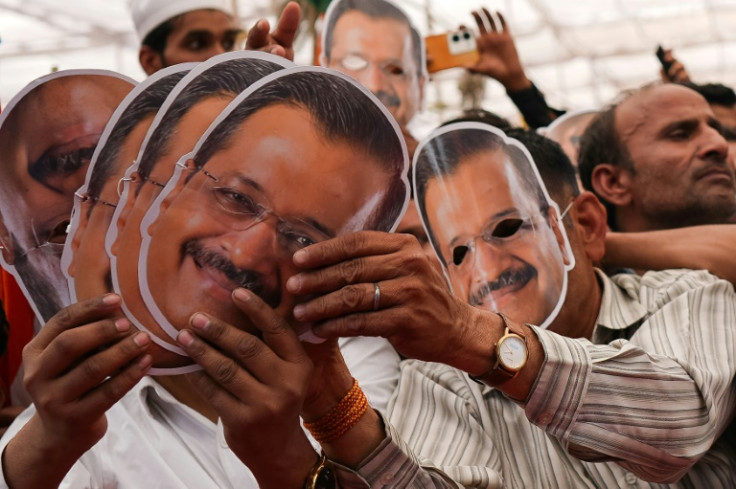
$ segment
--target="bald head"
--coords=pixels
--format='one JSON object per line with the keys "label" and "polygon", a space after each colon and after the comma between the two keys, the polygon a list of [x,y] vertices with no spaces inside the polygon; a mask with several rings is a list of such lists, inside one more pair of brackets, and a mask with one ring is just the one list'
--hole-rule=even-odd
{"label": "bald head", "polygon": [[736,189],[733,171],[727,163],[728,147],[721,128],[706,100],[694,90],[675,84],[647,86],[597,116],[583,135],[579,158],[581,179],[584,186],[595,192],[608,207],[610,227],[624,231],[638,231],[725,222],[736,210]]}

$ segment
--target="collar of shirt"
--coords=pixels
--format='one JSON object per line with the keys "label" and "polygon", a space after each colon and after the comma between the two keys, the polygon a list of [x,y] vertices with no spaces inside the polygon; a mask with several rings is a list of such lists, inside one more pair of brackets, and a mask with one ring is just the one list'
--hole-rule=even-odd
{"label": "collar of shirt", "polygon": [[[614,330],[622,330],[640,322],[645,319],[648,313],[647,309],[642,305],[638,296],[639,287],[634,283],[641,279],[636,275],[623,274],[616,277],[620,279],[615,282],[600,270],[596,269],[602,289],[602,294],[600,312],[596,324],[596,329],[602,327]],[[596,331],[592,337],[596,338]],[[626,286],[631,283],[631,287]]]}

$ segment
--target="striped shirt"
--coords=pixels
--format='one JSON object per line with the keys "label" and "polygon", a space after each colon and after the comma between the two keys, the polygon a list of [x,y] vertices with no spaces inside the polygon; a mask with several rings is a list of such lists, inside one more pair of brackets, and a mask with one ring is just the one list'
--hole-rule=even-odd
{"label": "striped shirt", "polygon": [[361,466],[357,475],[338,467],[340,487],[400,488],[458,487],[427,466],[434,466],[467,488],[604,488],[631,487],[736,488],[736,448],[734,444],[736,401],[736,297],[732,285],[703,271],[670,270],[637,275],[599,276],[603,286],[602,303],[592,341],[568,338],[534,327],[547,356],[526,405],[517,404],[493,388],[474,383],[465,373],[444,365],[409,360],[403,363],[399,385],[389,408],[388,438]]}

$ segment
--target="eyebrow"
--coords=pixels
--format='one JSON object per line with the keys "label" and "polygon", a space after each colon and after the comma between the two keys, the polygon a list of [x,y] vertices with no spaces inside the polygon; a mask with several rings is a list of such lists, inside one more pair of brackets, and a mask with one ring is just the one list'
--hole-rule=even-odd
{"label": "eyebrow", "polygon": [[[204,29],[196,29],[188,31],[185,35],[185,39],[190,37],[201,36],[215,37],[215,33],[211,31]],[[227,36],[232,36],[236,37],[245,31],[242,29],[228,29],[223,33]]]}
{"label": "eyebrow", "polygon": [[[490,223],[497,221],[508,216],[521,213],[521,211],[514,207],[510,207],[499,212],[491,216],[483,223],[482,230],[486,229]],[[449,245],[451,249],[456,245],[460,238],[456,237],[450,241]]]}
{"label": "eyebrow", "polygon": [[[688,118],[674,121],[664,126],[658,133],[663,136],[669,132],[676,129],[684,129],[693,130],[700,124],[700,120],[696,118]],[[724,125],[714,117],[708,117],[706,123],[710,127],[716,130],[723,135],[724,133]]]}
{"label": "eyebrow", "polygon": [[[311,217],[306,216],[304,217],[298,217],[298,219],[321,232],[323,234],[331,238],[336,237],[336,232],[316,219]],[[261,185],[254,180],[242,174],[235,174],[234,177],[243,184],[250,187],[265,197],[266,193]],[[225,178],[221,176],[221,180]]]}

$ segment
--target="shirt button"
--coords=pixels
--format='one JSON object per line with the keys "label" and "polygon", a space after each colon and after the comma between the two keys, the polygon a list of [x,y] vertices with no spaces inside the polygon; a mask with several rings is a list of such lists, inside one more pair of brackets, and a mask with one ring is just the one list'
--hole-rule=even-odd
{"label": "shirt button", "polygon": [[548,413],[545,413],[538,417],[538,423],[545,426],[549,424],[550,423],[552,419],[552,415]]}
{"label": "shirt button", "polygon": [[637,484],[638,482],[638,477],[634,474],[630,472],[625,475],[625,482],[633,486]]}
{"label": "shirt button", "polygon": [[380,480],[381,484],[386,485],[390,484],[392,482],[394,478],[394,474],[390,473],[386,473],[381,476]]}

